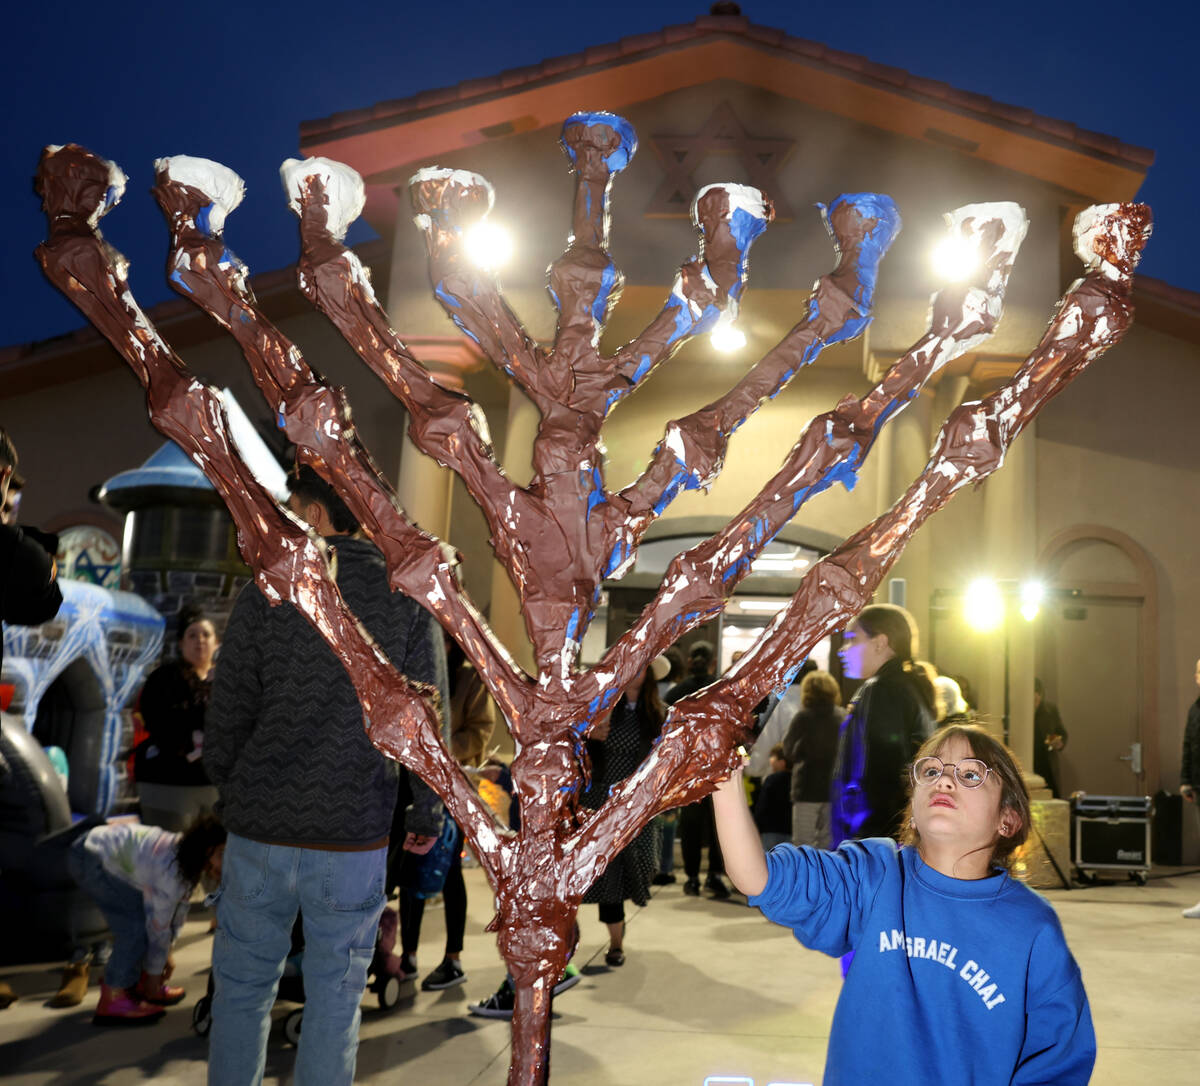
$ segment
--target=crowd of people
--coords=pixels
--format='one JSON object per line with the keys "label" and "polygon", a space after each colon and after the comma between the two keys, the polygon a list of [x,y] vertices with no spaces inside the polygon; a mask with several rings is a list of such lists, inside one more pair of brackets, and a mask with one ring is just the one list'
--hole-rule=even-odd
{"label": "crowd of people", "polygon": [[[843,631],[838,657],[842,679],[809,661],[786,691],[756,707],[748,762],[707,798],[654,819],[616,856],[584,896],[607,933],[603,964],[614,970],[626,963],[626,906],[646,907],[654,886],[672,886],[677,836],[687,896],[727,899],[733,886],[806,946],[842,958],[846,979],[833,1023],[827,1081],[907,1081],[956,1074],[981,1082],[973,1054],[986,1050],[999,1081],[1087,1082],[1096,1044],[1083,982],[1050,906],[1009,875],[1010,861],[1031,830],[1030,798],[1012,752],[975,722],[961,683],[917,658],[917,627],[903,607],[872,604]],[[103,911],[112,933],[112,948],[78,946],[53,1005],[76,1006],[86,998],[90,966],[103,966],[95,1025],[151,1025],[185,994],[172,983],[172,945],[201,885],[215,909],[209,1081],[224,1086],[262,1082],[272,1003],[288,962],[302,945],[306,1022],[296,1054],[295,1082],[333,1084],[353,1081],[361,1003],[386,904],[394,896],[400,979],[416,981],[425,902],[440,893],[445,915],[445,946],[419,987],[435,992],[467,982],[462,956],[467,915],[463,836],[429,786],[370,745],[356,693],[340,662],[297,610],[271,604],[253,583],[240,593],[220,641],[212,618],[193,607],[179,613],[175,657],[149,674],[138,703],[144,729],[133,756],[142,821],[88,826],[69,847],[70,874]],[[447,746],[463,767],[512,796],[511,774],[489,747],[497,720],[483,683],[464,655],[416,602],[390,589],[383,559],[333,490],[308,468],[290,475],[290,510],[323,537],[335,557],[341,595],[399,672],[436,690]],[[718,658],[711,642],[697,640],[650,663],[588,735],[583,810],[593,810],[642,764],[660,735],[669,707],[714,681]],[[4,621],[34,624],[51,617],[60,602],[49,541],[2,521]],[[1058,797],[1057,759],[1068,733],[1039,679],[1035,687],[1035,771]],[[1200,697],[1188,712],[1181,793],[1193,805],[1200,790]],[[18,484],[16,449],[0,430],[0,507],[12,509],[9,491]],[[484,1018],[512,1015],[514,988],[508,977],[497,992],[469,1007]],[[854,1022],[866,1013],[888,1043],[865,1044]],[[928,1029],[953,1016],[953,1044],[932,1044]],[[558,995],[580,979],[572,963],[554,989]],[[499,816],[518,828],[516,801]],[[843,684],[858,685],[847,706]]]}

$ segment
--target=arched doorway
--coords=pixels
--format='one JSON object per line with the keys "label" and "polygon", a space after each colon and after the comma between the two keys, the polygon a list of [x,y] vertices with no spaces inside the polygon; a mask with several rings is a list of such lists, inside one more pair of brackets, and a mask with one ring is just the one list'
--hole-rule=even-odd
{"label": "arched doorway", "polygon": [[1087,524],[1066,529],[1050,540],[1039,557],[1038,566],[1048,590],[1048,600],[1036,632],[1036,669],[1046,686],[1048,699],[1058,704],[1070,738],[1059,758],[1060,783],[1064,794],[1080,789],[1094,794],[1138,795],[1151,793],[1159,787],[1158,700],[1158,605],[1155,574],[1148,555],[1134,539],[1107,526]]}

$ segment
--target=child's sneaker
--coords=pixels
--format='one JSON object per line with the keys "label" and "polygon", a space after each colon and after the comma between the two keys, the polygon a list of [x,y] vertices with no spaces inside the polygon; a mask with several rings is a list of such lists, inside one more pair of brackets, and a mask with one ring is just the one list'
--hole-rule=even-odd
{"label": "child's sneaker", "polygon": [[148,1003],[160,1006],[172,1006],[183,1000],[186,994],[185,989],[179,986],[173,986],[163,981],[157,976],[151,976],[143,972],[139,984],[134,990],[134,996]]}
{"label": "child's sneaker", "polygon": [[506,976],[505,980],[492,996],[469,1007],[469,1013],[478,1017],[512,1019],[515,1000],[515,990],[510,979]]}
{"label": "child's sneaker", "polygon": [[147,1025],[156,1022],[165,1015],[165,1010],[137,999],[130,991],[102,984],[100,1000],[92,1020],[94,1026],[128,1026]]}
{"label": "child's sneaker", "polygon": [[415,957],[405,953],[400,955],[398,959],[399,963],[397,967],[397,976],[403,981],[414,979],[418,974],[418,969]]}
{"label": "child's sneaker", "polygon": [[468,978],[459,961],[447,957],[434,971],[425,978],[421,985],[422,990],[427,991],[443,990],[463,983]]}

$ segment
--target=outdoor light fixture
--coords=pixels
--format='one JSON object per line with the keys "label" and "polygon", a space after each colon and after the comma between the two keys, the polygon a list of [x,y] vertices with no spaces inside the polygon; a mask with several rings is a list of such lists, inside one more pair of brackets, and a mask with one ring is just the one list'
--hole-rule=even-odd
{"label": "outdoor light fixture", "polygon": [[737,599],[735,596],[735,600],[743,611],[765,613],[769,614],[777,613],[785,608],[791,601],[786,599],[779,600],[763,599]]}
{"label": "outdoor light fixture", "polygon": [[798,549],[794,548],[788,553],[769,553],[761,554],[751,562],[752,572],[756,574],[773,575],[792,575],[798,570],[806,569],[809,565],[809,559],[799,556]]}
{"label": "outdoor light fixture", "polygon": [[997,629],[1003,621],[1005,612],[1005,602],[999,586],[993,580],[982,578],[971,583],[967,588],[964,600],[964,615],[968,624],[977,631],[986,632]]}
{"label": "outdoor light fixture", "polygon": [[511,234],[503,227],[482,219],[468,230],[464,238],[464,243],[468,257],[476,266],[488,270],[496,270],[508,263],[513,251],[513,244]]}
{"label": "outdoor light fixture", "polygon": [[979,263],[979,255],[976,248],[963,239],[952,237],[939,242],[932,251],[931,257],[935,273],[940,280],[948,282],[962,282],[969,278],[977,270]]}
{"label": "outdoor light fixture", "polygon": [[1039,613],[1045,593],[1043,585],[1038,582],[1027,582],[1021,585],[1020,594],[1020,612],[1023,618],[1028,622],[1034,621]]}
{"label": "outdoor light fixture", "polygon": [[747,340],[745,334],[735,326],[734,318],[727,310],[719,318],[710,335],[711,344],[717,351],[728,354],[736,353],[745,347]]}

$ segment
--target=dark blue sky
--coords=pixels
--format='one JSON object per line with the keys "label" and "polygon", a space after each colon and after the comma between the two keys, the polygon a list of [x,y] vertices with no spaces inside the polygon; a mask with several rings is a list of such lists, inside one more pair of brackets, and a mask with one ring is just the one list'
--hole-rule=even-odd
{"label": "dark blue sky", "polygon": [[[482,2],[358,5],[293,0],[286,5],[245,2],[240,6],[140,3],[119,14],[95,3],[65,2],[21,5],[4,54],[13,107],[5,116],[0,201],[11,231],[0,253],[0,286],[4,301],[0,345],[48,338],[79,326],[83,319],[44,279],[31,254],[46,226],[30,183],[42,145],[75,141],[118,163],[131,178],[124,201],[102,221],[104,235],[131,259],[133,291],[146,306],[172,296],[164,284],[165,231],[149,191],[155,157],[184,153],[216,159],[236,170],[247,182],[247,200],[229,224],[228,243],[257,272],[295,261],[297,224],[283,201],[277,173],[281,160],[297,155],[299,122],[484,75],[696,18],[709,10],[704,0],[612,0],[602,5]],[[1200,291],[1200,228],[1193,194],[1200,176],[1194,81],[1200,17],[1190,5],[1144,2],[966,4],[959,2],[807,4],[797,0],[746,0],[741,9],[750,20],[1154,149],[1158,158],[1139,197],[1155,209],[1155,232],[1141,270],[1178,286]],[[350,241],[372,236],[360,223]]]}

